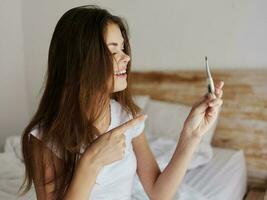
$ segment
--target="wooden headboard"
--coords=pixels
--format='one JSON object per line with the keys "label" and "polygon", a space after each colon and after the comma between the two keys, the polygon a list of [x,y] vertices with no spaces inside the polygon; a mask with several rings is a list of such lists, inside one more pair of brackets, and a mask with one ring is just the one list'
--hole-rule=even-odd
{"label": "wooden headboard", "polygon": [[[243,149],[245,154],[248,172],[248,183],[250,187],[267,188],[267,69],[243,70],[228,70],[212,71],[214,81],[222,80],[225,82],[223,98],[224,102],[216,130],[213,138],[212,145],[217,147],[235,149]],[[190,106],[201,96],[206,93],[206,76],[205,71],[134,71],[131,78],[133,94],[148,95],[153,99],[165,101],[182,103]]]}

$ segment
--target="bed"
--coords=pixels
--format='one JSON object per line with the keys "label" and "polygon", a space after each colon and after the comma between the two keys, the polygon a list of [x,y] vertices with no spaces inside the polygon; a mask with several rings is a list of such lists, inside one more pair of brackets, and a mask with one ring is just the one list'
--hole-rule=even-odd
{"label": "bed", "polygon": [[[232,200],[241,200],[245,195],[247,187],[247,173],[245,160],[243,150],[239,151],[212,147],[211,142],[217,124],[216,122],[209,132],[204,136],[194,154],[188,167],[187,173],[183,180],[182,184],[177,189],[177,193],[174,200],[223,200],[227,199]],[[135,101],[148,116],[145,127],[145,133],[148,139],[149,144],[162,172],[169,162],[176,148],[177,142],[180,136],[179,134],[184,121],[190,111],[190,106],[178,104],[173,104],[162,101],[152,100],[148,95],[135,95]],[[10,136],[5,143],[4,152],[0,154],[0,163],[4,163],[0,169],[0,200],[11,199],[18,199],[17,191],[22,180],[24,171],[20,140],[20,136]],[[135,175],[132,194],[132,200],[144,200],[148,199],[137,175]],[[35,193],[33,187],[30,192],[25,196],[18,198],[22,200],[35,200]]]}
{"label": "bed", "polygon": [[211,161],[206,165],[197,169],[188,172],[185,178],[185,182],[190,186],[198,191],[204,196],[208,199],[216,200],[223,199],[235,200],[243,198],[246,192],[247,188],[247,174],[244,154],[242,150],[237,151],[233,150],[218,148],[214,148],[214,155]]}
{"label": "bed", "polygon": [[[267,82],[267,71],[261,70],[246,71],[238,70],[233,71],[221,71],[213,73],[214,80],[225,80],[224,99],[224,105],[217,126],[214,128],[212,137],[206,138],[208,146],[203,145],[199,152],[198,159],[194,159],[190,166],[182,183],[177,192],[175,200],[240,200],[246,195],[247,187],[254,188],[267,188],[267,119],[267,90],[266,86]],[[182,104],[190,106],[195,100],[205,92],[205,73],[202,71],[167,71],[163,72],[133,72],[132,79],[134,80],[132,90],[135,95],[149,96],[153,100]],[[19,141],[19,136],[7,138],[5,148],[5,152],[0,153],[0,200],[7,200],[18,199],[16,193],[23,176],[23,164],[21,160]],[[149,135],[149,130],[146,130],[150,145],[161,169],[164,169],[177,140],[172,137],[166,138],[161,130],[157,134],[153,129],[152,134],[156,134],[156,138]],[[143,189],[137,176],[136,176],[132,194],[132,199],[139,200],[145,200],[147,197]],[[33,190],[29,194],[19,199],[26,200],[35,199],[35,195]],[[243,77],[239,80],[235,77]]]}
{"label": "bed", "polygon": [[[247,173],[244,152],[241,150],[234,150],[211,147],[211,141],[217,124],[215,123],[214,127],[206,134],[200,143],[198,148],[195,152],[190,163],[186,174],[181,185],[177,190],[174,200],[242,200],[245,195],[247,188]],[[179,136],[180,130],[186,117],[190,111],[190,107],[185,105],[172,104],[162,101],[153,100],[148,95],[135,95],[135,101],[149,117],[146,121],[145,132],[147,136],[149,144],[162,172],[169,162],[175,150]],[[11,199],[18,199],[17,190],[23,178],[23,164],[20,149],[20,140],[19,135],[7,138],[4,148],[5,152],[0,154],[0,163],[5,163],[0,170],[0,200]],[[132,200],[149,200],[143,188],[137,175],[135,175],[132,194]],[[33,187],[26,196],[20,197],[21,200],[36,200]],[[164,122],[163,119],[169,119]]]}
{"label": "bed", "polygon": [[[204,165],[190,170],[187,172],[182,184],[176,194],[175,200],[232,200],[240,200],[244,197],[246,190],[246,169],[243,151],[237,151],[218,148],[213,148],[213,155],[210,161]],[[18,197],[17,191],[22,180],[24,171],[20,149],[19,136],[14,136],[7,139],[5,146],[5,152],[0,153],[0,161],[1,165],[0,172],[0,200],[13,200],[17,199],[24,200],[34,200],[36,199],[33,187],[24,197]],[[163,170],[170,158],[171,153],[177,141],[171,139],[161,138],[153,139],[149,139],[149,143],[160,167]],[[148,199],[145,193],[137,175],[135,175],[132,197],[133,200],[144,200]]]}

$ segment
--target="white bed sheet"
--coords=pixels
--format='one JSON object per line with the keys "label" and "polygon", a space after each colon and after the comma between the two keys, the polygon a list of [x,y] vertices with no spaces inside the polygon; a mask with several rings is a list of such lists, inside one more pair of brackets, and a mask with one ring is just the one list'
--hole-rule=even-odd
{"label": "white bed sheet", "polygon": [[[182,184],[179,188],[174,199],[177,200],[242,200],[246,192],[247,188],[247,172],[246,168],[244,155],[243,151],[238,151],[227,149],[213,148],[213,156],[210,162],[200,167],[191,170],[187,172]],[[139,179],[136,175],[133,191],[132,199],[137,200],[147,200],[149,199],[143,190]],[[165,160],[161,158],[157,160],[161,169],[164,169],[166,162],[169,158]],[[153,143],[152,145],[152,151],[153,149]]]}
{"label": "white bed sheet", "polygon": [[246,192],[247,188],[247,173],[244,155],[243,151],[238,151],[226,149],[217,148],[213,148],[214,152],[213,158],[209,163],[204,166],[195,169],[188,172],[184,178],[184,182],[191,187],[195,189],[208,199],[211,200],[242,200]]}

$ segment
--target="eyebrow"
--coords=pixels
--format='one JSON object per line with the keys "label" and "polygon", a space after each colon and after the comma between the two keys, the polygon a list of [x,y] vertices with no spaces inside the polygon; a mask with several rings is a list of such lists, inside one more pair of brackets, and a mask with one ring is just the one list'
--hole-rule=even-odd
{"label": "eyebrow", "polygon": [[[110,46],[109,45],[115,46],[119,46],[118,43],[114,42],[109,43],[106,45]],[[122,41],[122,45],[124,45],[124,41]]]}

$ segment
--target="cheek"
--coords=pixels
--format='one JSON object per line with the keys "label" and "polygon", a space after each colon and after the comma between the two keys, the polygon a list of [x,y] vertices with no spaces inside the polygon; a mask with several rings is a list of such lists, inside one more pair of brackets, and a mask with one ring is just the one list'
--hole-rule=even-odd
{"label": "cheek", "polygon": [[117,71],[118,69],[119,63],[122,62],[123,58],[123,55],[120,55],[116,54],[115,56],[114,54],[113,61],[113,67],[114,71]]}
{"label": "cheek", "polygon": [[119,58],[118,55],[115,55],[113,58],[113,65],[114,67],[117,66],[118,62],[119,62]]}

